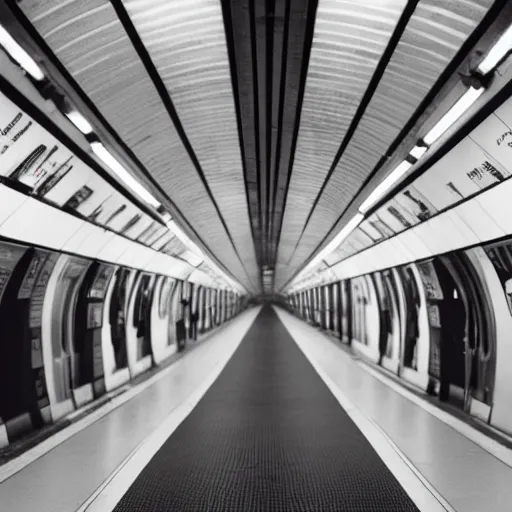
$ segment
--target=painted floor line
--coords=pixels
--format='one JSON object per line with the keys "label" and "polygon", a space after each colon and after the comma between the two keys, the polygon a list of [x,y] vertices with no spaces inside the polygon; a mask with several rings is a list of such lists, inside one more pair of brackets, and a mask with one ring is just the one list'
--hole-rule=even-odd
{"label": "painted floor line", "polygon": [[[130,388],[125,392],[116,396],[94,411],[76,422],[71,424],[15,458],[0,467],[0,484],[9,478],[13,476],[61,444],[129,401],[134,398],[161,379],[167,376],[175,368],[175,364],[182,360],[182,357],[174,363],[158,372],[148,379]],[[209,337],[206,341],[211,341],[215,335],[223,331],[223,329],[219,329]],[[232,320],[222,326],[225,327],[232,324]],[[240,318],[243,314],[233,319],[235,321]]]}
{"label": "painted floor line", "polygon": [[191,412],[218,377],[240,344],[256,318],[261,308],[251,309],[252,317],[248,323],[241,328],[241,332],[237,333],[236,338],[229,347],[222,347],[225,351],[202,382],[187,398],[177,405],[160,426],[134,449],[123,462],[76,512],[107,512],[113,510],[117,504],[148,463],[160,448]]}
{"label": "painted floor line", "polygon": [[476,444],[508,466],[512,468],[512,450],[503,445],[452,415],[431,404],[427,401],[419,397],[399,384],[362,362],[355,361],[363,370],[377,379],[381,382],[421,408],[441,421],[471,441]]}
{"label": "painted floor line", "polygon": [[401,451],[372,419],[363,414],[345,395],[340,388],[322,368],[308,348],[308,342],[302,338],[300,330],[296,331],[296,326],[292,325],[286,315],[277,308],[274,308],[280,319],[302,352],[333,394],[345,411],[363,434],[418,508],[423,512],[457,512],[428,482]]}

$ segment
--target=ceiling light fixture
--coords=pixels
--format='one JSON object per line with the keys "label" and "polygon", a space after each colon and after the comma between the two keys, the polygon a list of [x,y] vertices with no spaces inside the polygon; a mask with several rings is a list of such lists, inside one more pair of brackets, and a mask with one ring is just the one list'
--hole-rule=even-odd
{"label": "ceiling light fixture", "polygon": [[301,273],[303,276],[310,271],[316,266],[338,247],[345,238],[361,223],[364,218],[364,214],[357,213],[340,231],[331,241],[328,245],[324,247],[312,261],[305,267]]}
{"label": "ceiling light fixture", "polygon": [[[301,279],[308,275],[308,271],[317,265],[348,236],[363,219],[366,212],[392,187],[406,174],[413,164],[409,160],[405,160],[392,171],[381,184],[377,186],[359,208],[359,217],[355,216],[329,245],[310,262],[297,276],[293,281],[289,290],[293,290],[298,284]],[[478,99],[485,92],[485,87],[481,86],[477,88],[471,86],[425,136],[422,141],[409,152],[409,156],[417,161],[424,156],[429,147],[443,135]],[[512,24],[502,35],[477,67],[477,72],[484,76],[495,69],[512,51]]]}
{"label": "ceiling light fixture", "polygon": [[45,79],[45,75],[33,59],[28,54],[14,39],[4,27],[0,25],[0,44],[13,59],[29,74],[37,81],[41,81]]}
{"label": "ceiling light fixture", "polygon": [[93,129],[89,122],[77,111],[72,111],[65,114],[68,118],[84,135],[88,135],[92,133]]}
{"label": "ceiling light fixture", "polygon": [[186,234],[182,229],[176,222],[175,220],[171,220],[166,223],[167,227],[171,230],[184,245],[199,256],[199,255],[204,258],[203,252],[201,250]]}
{"label": "ceiling light fixture", "polygon": [[490,50],[487,55],[482,61],[477,68],[477,71],[484,75],[485,75],[494,69],[507,55],[512,49],[512,26],[510,26],[500,37],[494,46]]}
{"label": "ceiling light fixture", "polygon": [[120,164],[100,142],[92,142],[91,147],[93,151],[123,182],[126,185],[145,202],[155,208],[157,208],[161,205],[121,164]]}
{"label": "ceiling light fixture", "polygon": [[408,153],[417,160],[418,160],[425,154],[428,149],[428,147],[424,145],[417,145]]}
{"label": "ceiling light fixture", "polygon": [[203,262],[214,272],[233,290],[238,290],[241,294],[245,294],[245,289],[222,270],[208,257],[204,254],[202,250],[193,242],[176,222],[175,220],[171,220],[165,224],[187,248],[190,254],[193,254],[196,258],[201,260],[201,262],[193,266],[198,266]]}
{"label": "ceiling light fixture", "polygon": [[484,86],[479,88],[470,87],[464,94],[436,124],[424,137],[423,140],[426,145],[430,146],[458,120],[475,102],[482,94],[485,90]]}
{"label": "ceiling light fixture", "polygon": [[366,214],[369,209],[382,197],[404,176],[412,166],[411,162],[405,160],[400,164],[377,186],[360,206],[359,210],[362,214]]}

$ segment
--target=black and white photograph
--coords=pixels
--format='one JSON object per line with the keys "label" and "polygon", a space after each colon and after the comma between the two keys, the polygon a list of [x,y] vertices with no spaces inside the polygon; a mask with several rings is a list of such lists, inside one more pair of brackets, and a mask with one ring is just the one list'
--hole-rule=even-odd
{"label": "black and white photograph", "polygon": [[0,512],[511,512],[512,497],[512,0],[0,0]]}

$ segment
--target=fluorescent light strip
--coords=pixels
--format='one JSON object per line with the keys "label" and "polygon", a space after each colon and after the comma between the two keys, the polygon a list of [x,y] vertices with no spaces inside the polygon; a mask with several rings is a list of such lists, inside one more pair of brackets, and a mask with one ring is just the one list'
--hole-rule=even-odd
{"label": "fluorescent light strip", "polygon": [[245,290],[240,284],[236,282],[216,265],[211,259],[206,256],[196,244],[192,241],[175,221],[173,219],[167,223],[167,226],[194,255],[200,259],[227,284],[227,286],[244,294]]}
{"label": "fluorescent light strip", "polygon": [[501,36],[484,59],[479,65],[477,69],[482,75],[485,75],[494,69],[512,48],[512,26],[510,26]]}
{"label": "fluorescent light strip", "polygon": [[359,208],[359,211],[364,214],[383,196],[403,177],[412,166],[413,165],[405,160],[400,164],[377,186]]}
{"label": "fluorescent light strip", "polygon": [[126,185],[144,201],[155,208],[159,208],[160,204],[131,174],[120,164],[100,142],[93,142],[91,145],[92,150],[123,182]]}
{"label": "fluorescent light strip", "polygon": [[[158,208],[161,204],[111,155],[101,142],[94,142],[90,144],[93,151],[122,181],[126,185],[144,201],[151,206]],[[46,77],[36,63],[14,39],[4,27],[0,25],[0,44],[19,65],[37,81],[41,81]],[[167,224],[174,223],[172,230],[190,250],[186,255],[190,264],[197,267],[204,261],[202,252],[181,230],[171,219]],[[69,120],[85,135],[92,133],[93,129],[89,122],[77,110],[65,114]],[[236,283],[218,268],[217,271],[231,287],[244,293],[243,287]],[[172,217],[164,216],[166,220]]]}
{"label": "fluorescent light strip", "polygon": [[417,160],[418,160],[425,154],[429,147],[425,146],[415,146],[410,152],[409,154]]}
{"label": "fluorescent light strip", "polygon": [[37,81],[42,81],[45,77],[45,75],[33,59],[27,53],[14,39],[4,27],[0,25],[0,44],[15,61],[28,73]]}
{"label": "fluorescent light strip", "polygon": [[186,234],[181,228],[174,220],[170,220],[167,224],[167,226],[177,237],[186,247],[197,255],[203,258],[204,262],[204,255],[201,250]]}
{"label": "fluorescent light strip", "polygon": [[362,214],[358,213],[348,221],[348,222],[333,239],[318,255],[319,259],[321,260],[328,256],[336,247],[338,247],[343,240],[361,223],[364,217]]}
{"label": "fluorescent light strip", "polygon": [[357,213],[340,231],[326,247],[304,268],[294,281],[298,281],[301,277],[305,277],[308,273],[313,271],[314,268],[336,248],[340,245],[343,240],[361,223],[364,218],[364,214]]}
{"label": "fluorescent light strip", "polygon": [[71,122],[85,135],[88,135],[92,133],[93,129],[89,122],[77,111],[73,111],[65,114]]}
{"label": "fluorescent light strip", "polygon": [[465,93],[424,137],[423,141],[429,146],[435,142],[444,133],[469,109],[482,94],[485,90],[484,86],[477,89],[470,87]]}

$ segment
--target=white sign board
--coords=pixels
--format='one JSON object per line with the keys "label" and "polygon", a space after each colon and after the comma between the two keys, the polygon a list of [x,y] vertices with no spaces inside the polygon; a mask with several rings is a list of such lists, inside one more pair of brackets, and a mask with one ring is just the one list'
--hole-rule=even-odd
{"label": "white sign board", "polygon": [[4,95],[0,93],[0,176],[24,184],[28,194],[51,202],[58,206],[75,211],[97,224],[108,227],[121,234],[126,230],[133,238],[137,237],[152,223],[151,219],[86,164],[75,155],[57,139]]}
{"label": "white sign board", "polygon": [[481,148],[475,141],[468,137],[461,142],[414,182],[414,186],[423,193],[438,210],[444,209],[460,201],[464,200],[509,177],[510,173],[503,168],[500,164]]}

